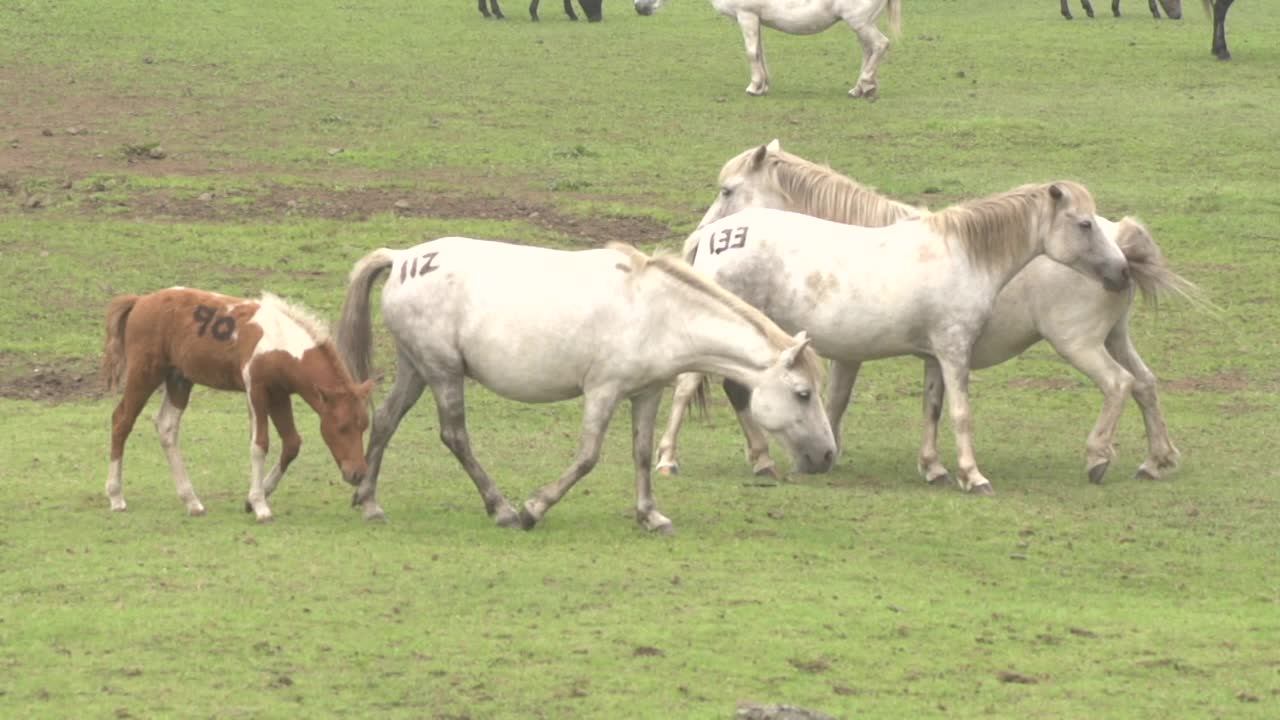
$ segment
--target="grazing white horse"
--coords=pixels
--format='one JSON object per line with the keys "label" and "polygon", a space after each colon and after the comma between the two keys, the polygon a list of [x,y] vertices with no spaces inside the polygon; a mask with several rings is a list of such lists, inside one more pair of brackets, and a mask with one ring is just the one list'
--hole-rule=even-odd
{"label": "grazing white horse", "polygon": [[[783,327],[804,324],[820,354],[832,359],[832,386],[853,381],[849,368],[868,360],[908,354],[928,356],[929,377],[946,383],[957,442],[960,487],[980,494],[993,492],[974,458],[967,384],[974,345],[992,313],[998,292],[1032,259],[1043,254],[1100,280],[1111,291],[1129,287],[1128,265],[1116,244],[1105,236],[1096,219],[1093,199],[1084,186],[1068,180],[1028,186],[881,228],[851,226],[790,212],[759,208],[747,209],[701,227],[686,241],[685,256],[731,291],[759,308]],[[768,444],[740,413],[754,459]],[[922,449],[922,470],[933,480],[937,448]],[[848,398],[832,390],[842,410]],[[733,382],[725,381],[734,400]]]}
{"label": "grazing white horse", "polygon": [[[1135,475],[1151,479],[1176,468],[1179,452],[1171,441],[1159,403],[1155,376],[1136,351],[1128,330],[1134,292],[1120,293],[1106,291],[1101,284],[1043,256],[1030,261],[999,293],[991,317],[973,348],[972,370],[997,365],[1017,356],[1043,338],[1066,360],[1091,378],[1104,393],[1104,408],[1087,440],[1086,469],[1092,481],[1100,482],[1114,454],[1112,440],[1123,400],[1130,390],[1143,415],[1148,441],[1148,454]],[[720,192],[700,223],[705,225],[747,207],[769,207],[799,212],[851,225],[884,226],[903,218],[923,215],[928,212],[890,199],[829,168],[783,151],[777,140],[729,159],[720,172]],[[1198,287],[1172,271],[1147,227],[1129,216],[1115,223],[1099,216],[1099,223],[1125,254],[1134,283],[1150,301],[1169,291],[1202,305]],[[682,374],[674,396],[670,421],[659,443],[658,472],[665,474],[677,473],[676,441],[682,419],[699,386],[699,375]],[[837,439],[859,365],[845,362],[841,372],[832,372],[827,401]],[[925,448],[936,447],[937,422],[941,407],[940,384],[932,383],[933,396],[925,399]],[[752,460],[757,473],[772,474],[774,464],[767,451]],[[936,464],[927,476],[937,481],[947,478],[946,469]],[[937,455],[926,450],[921,457]]]}
{"label": "grazing white horse", "polygon": [[[378,249],[361,259],[352,271],[338,332],[338,348],[356,377],[369,377],[372,338],[369,297],[375,279],[390,270],[382,295],[382,314],[397,347],[398,361],[394,386],[374,416],[367,453],[368,469],[352,501],[363,506],[366,519],[383,516],[374,496],[382,454],[401,419],[429,385],[438,406],[441,438],[476,484],[488,513],[499,525],[532,528],[597,462],[607,425],[620,401],[630,398],[637,491],[636,519],[645,529],[668,532],[672,523],[655,508],[650,479],[654,426],[663,389],[670,378],[688,370],[719,373],[751,388],[750,417],[781,440],[801,472],[827,472],[837,449],[818,391],[822,368],[802,331],[792,339],[764,315],[674,257],[649,258],[628,246],[569,252],[449,236],[403,250]],[[584,395],[583,427],[576,458],[561,477],[537,491],[517,514],[474,457],[466,427],[463,394],[465,376],[505,397],[523,402],[552,402]]]}
{"label": "grazing white horse", "polygon": [[[819,33],[843,20],[858,37],[863,53],[858,82],[848,91],[851,97],[874,100],[878,91],[877,70],[889,47],[889,40],[876,26],[876,20],[887,6],[891,33],[897,36],[900,30],[901,0],[710,0],[714,8],[721,14],[735,19],[741,29],[751,70],[751,81],[745,92],[756,97],[769,91],[769,78],[760,30],[762,25],[793,35],[807,35]],[[663,5],[666,0],[634,0],[635,10],[642,15],[651,15]]]}

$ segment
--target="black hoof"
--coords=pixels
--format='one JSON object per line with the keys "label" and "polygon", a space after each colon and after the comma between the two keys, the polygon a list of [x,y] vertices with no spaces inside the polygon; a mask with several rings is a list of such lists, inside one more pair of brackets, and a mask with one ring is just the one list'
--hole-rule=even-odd
{"label": "black hoof", "polygon": [[245,512],[250,514],[255,513],[252,504],[246,499],[243,506]]}
{"label": "black hoof", "polygon": [[983,484],[971,488],[970,493],[974,495],[985,496],[990,496],[994,495],[994,488],[989,484]]}
{"label": "black hoof", "polygon": [[1157,479],[1157,477],[1144,468],[1139,468],[1134,475],[1134,479],[1153,481]]}
{"label": "black hoof", "polygon": [[1104,476],[1109,466],[1109,461],[1095,466],[1088,470],[1088,474],[1090,482],[1096,484],[1101,484]]}
{"label": "black hoof", "polygon": [[538,521],[526,509],[522,508],[519,512],[520,526],[522,529],[528,531],[533,529],[536,525]]}
{"label": "black hoof", "polygon": [[949,473],[943,473],[934,477],[926,478],[926,480],[930,485],[939,486],[950,484],[952,479]]}

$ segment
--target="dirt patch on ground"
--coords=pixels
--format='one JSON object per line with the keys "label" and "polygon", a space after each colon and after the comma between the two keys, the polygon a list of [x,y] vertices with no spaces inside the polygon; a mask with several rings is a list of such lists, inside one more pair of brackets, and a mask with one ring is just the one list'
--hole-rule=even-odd
{"label": "dirt patch on ground", "polygon": [[1260,381],[1251,378],[1243,371],[1231,370],[1196,376],[1189,376],[1160,382],[1160,389],[1175,392],[1210,392],[1225,393],[1255,391],[1280,391],[1280,378]]}
{"label": "dirt patch on ground", "polygon": [[1065,390],[1079,387],[1079,380],[1064,378],[1022,377],[1024,378],[1015,378],[1008,381],[1008,386],[1012,388],[1021,389],[1054,390]]}
{"label": "dirt patch on ground", "polygon": [[100,398],[107,393],[99,380],[97,363],[93,361],[80,358],[52,360],[33,364],[30,360],[8,354],[0,354],[0,398],[56,403]]}

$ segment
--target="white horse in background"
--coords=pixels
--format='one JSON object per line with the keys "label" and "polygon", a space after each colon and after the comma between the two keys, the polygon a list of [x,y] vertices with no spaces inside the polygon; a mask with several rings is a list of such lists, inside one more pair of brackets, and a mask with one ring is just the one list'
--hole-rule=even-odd
{"label": "white horse in background", "polygon": [[[353,498],[368,519],[383,517],[375,496],[382,454],[402,418],[429,385],[436,400],[441,437],[474,482],[488,512],[499,525],[531,528],[597,463],[606,428],[619,402],[630,398],[637,491],[636,519],[647,530],[670,532],[672,523],[655,508],[650,479],[654,426],[663,390],[670,377],[691,370],[721,374],[752,389],[749,416],[781,440],[802,473],[830,470],[836,448],[819,392],[822,365],[802,331],[792,339],[761,313],[674,257],[649,258],[628,246],[570,252],[450,236],[403,250],[377,249],[360,260],[352,271],[338,332],[338,349],[356,377],[370,376],[372,343],[369,297],[375,279],[390,270],[382,292],[382,315],[394,338],[398,359],[394,386],[374,415],[367,453],[368,469]],[[560,478],[537,491],[517,514],[474,457],[466,427],[463,391],[468,376],[502,396],[523,402],[550,402],[584,396],[583,427],[576,458]]]}
{"label": "white horse in background", "polygon": [[[979,469],[973,451],[968,382],[973,346],[990,316],[998,293],[1028,262],[1043,254],[1102,281],[1111,292],[1127,289],[1129,282],[1127,263],[1119,248],[1101,230],[1090,193],[1076,182],[1031,185],[881,228],[849,226],[795,213],[763,208],[747,209],[701,227],[685,243],[685,257],[784,327],[805,325],[819,354],[832,359],[832,387],[851,383],[854,369],[866,360],[909,354],[926,356],[927,377],[948,389],[959,458],[957,480],[963,489],[988,495],[993,490]],[[767,441],[741,409],[748,397],[728,379],[726,387],[747,435],[753,459],[767,448]],[[937,452],[935,447],[922,450],[922,471],[936,480]],[[840,402],[838,388],[831,393]]]}
{"label": "white horse in background", "polygon": [[[858,82],[848,91],[851,97],[875,100],[878,89],[877,70],[889,47],[889,39],[876,27],[876,20],[887,6],[891,33],[896,37],[900,32],[901,0],[710,0],[714,8],[721,14],[735,19],[741,29],[751,69],[751,81],[745,92],[756,97],[769,91],[769,78],[760,30],[761,25],[795,35],[807,35],[819,33],[843,20],[858,37],[863,53]],[[634,0],[635,10],[642,15],[651,15],[663,5],[666,0]]]}
{"label": "white horse in background", "polygon": [[[1105,395],[1104,409],[1088,438],[1085,464],[1092,481],[1100,481],[1114,454],[1111,442],[1124,396],[1130,389],[1143,414],[1149,451],[1136,476],[1154,479],[1176,467],[1179,453],[1171,441],[1159,403],[1155,377],[1135,350],[1127,326],[1135,293],[1108,292],[1099,283],[1043,256],[1032,260],[997,296],[995,307],[973,350],[972,369],[994,366],[1014,357],[1044,338],[1070,363],[1092,378]],[[720,172],[720,193],[701,221],[703,225],[747,207],[768,207],[791,210],[853,225],[880,226],[928,212],[890,199],[836,172],[781,150],[777,140],[729,159]],[[1128,216],[1117,223],[1098,217],[1104,233],[1115,240],[1126,257],[1133,281],[1149,300],[1156,301],[1161,293],[1173,292],[1203,306],[1197,287],[1172,271],[1145,225]],[[676,436],[688,405],[697,395],[700,377],[689,374],[680,378],[673,402],[671,419],[659,445],[658,472],[677,473]],[[827,400],[837,438],[859,366],[846,362],[843,373],[833,372]],[[925,399],[925,459],[936,444],[937,422],[941,407],[940,386],[934,383]],[[758,473],[773,473],[773,462],[766,452],[752,460]],[[945,480],[947,471],[938,464],[925,474],[932,480]]]}

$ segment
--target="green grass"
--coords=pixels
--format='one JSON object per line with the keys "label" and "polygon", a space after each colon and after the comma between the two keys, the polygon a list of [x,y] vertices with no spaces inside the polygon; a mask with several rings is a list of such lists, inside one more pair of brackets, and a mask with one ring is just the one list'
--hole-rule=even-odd
{"label": "green grass", "polygon": [[[185,518],[145,412],[126,453],[127,514],[110,514],[103,493],[111,398],[94,396],[54,403],[0,398],[0,717],[730,717],[737,702],[790,703],[846,717],[1274,717],[1280,704],[1280,475],[1270,461],[1280,384],[1275,287],[1280,215],[1273,109],[1280,106],[1280,12],[1267,3],[1241,3],[1231,11],[1231,64],[1210,58],[1208,25],[1194,7],[1181,22],[1154,22],[1131,0],[1126,18],[1062,21],[1053,3],[917,0],[904,4],[904,32],[882,68],[878,103],[849,101],[858,49],[845,29],[805,38],[765,33],[774,89],[762,100],[743,95],[748,76],[737,29],[700,0],[674,1],[651,19],[611,3],[603,25],[571,24],[548,2],[536,26],[510,1],[507,23],[486,22],[465,2],[156,3],[8,1],[0,15],[0,385],[9,390],[51,367],[89,373],[99,357],[102,311],[111,294],[182,284],[248,295],[266,288],[335,315],[350,265],[367,250],[453,233],[573,248],[615,239],[676,248],[713,196],[717,170],[728,157],[771,138],[898,197],[932,206],[1062,176],[1086,182],[1106,215],[1143,217],[1178,270],[1203,286],[1222,312],[1215,318],[1175,304],[1137,312],[1137,347],[1163,380],[1163,405],[1185,466],[1171,481],[1131,481],[1146,446],[1137,412],[1127,409],[1107,485],[1085,482],[1082,444],[1101,404],[1097,390],[1044,346],[974,378],[978,454],[999,495],[984,501],[916,479],[920,372],[917,360],[873,362],[862,371],[841,464],[832,473],[761,488],[747,476],[735,422],[723,400],[682,435],[683,477],[658,481],[658,503],[677,525],[675,537],[650,537],[634,527],[626,413],[615,419],[601,465],[531,534],[492,528],[467,477],[440,443],[429,397],[407,417],[385,457],[381,496],[390,521],[366,525],[353,510],[311,414],[298,406],[305,449],[271,502],[278,521],[260,527],[241,511],[248,469],[243,398],[197,390],[183,426],[183,452],[208,517]],[[552,480],[570,461],[579,423],[578,405],[518,406],[471,387],[469,420],[480,459],[514,501]],[[403,194],[415,211],[397,214],[388,202]],[[127,152],[159,145],[164,159]]]}

